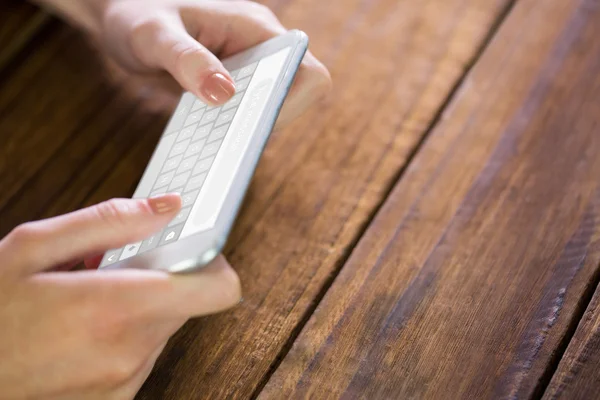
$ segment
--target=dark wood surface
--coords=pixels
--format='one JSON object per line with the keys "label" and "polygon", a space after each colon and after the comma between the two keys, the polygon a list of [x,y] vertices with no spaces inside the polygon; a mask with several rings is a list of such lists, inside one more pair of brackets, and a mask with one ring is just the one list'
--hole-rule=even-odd
{"label": "dark wood surface", "polygon": [[13,60],[18,57],[19,51],[37,34],[48,24],[49,18],[47,14],[29,3],[19,0],[3,0],[0,6],[0,71],[8,65]]}
{"label": "dark wood surface", "polygon": [[579,399],[584,400],[598,398],[600,389],[600,292],[598,289],[581,320],[577,329],[544,395],[544,399]]}
{"label": "dark wood surface", "polygon": [[582,299],[597,282],[600,253],[600,16],[596,1],[524,0],[517,3],[427,141],[385,203],[324,298],[259,398],[520,398],[539,397],[567,335],[580,316]]}
{"label": "dark wood surface", "polygon": [[[225,253],[242,278],[245,302],[226,314],[190,321],[172,340],[139,395],[139,399],[302,398],[529,398],[543,395],[584,398],[598,390],[597,308],[592,301],[584,320],[580,320],[598,283],[600,255],[600,131],[600,13],[597,1],[527,0],[431,0],[424,2],[385,0],[362,1],[266,0],[287,26],[303,28],[311,38],[311,48],[331,69],[335,88],[332,102],[314,108],[289,127],[272,135]],[[63,213],[113,197],[131,196],[170,112],[151,108],[149,99],[131,93],[122,78],[110,78],[99,55],[80,34],[22,3],[10,6],[0,13],[0,51],[8,61],[0,65],[0,236],[21,222]],[[20,38],[10,51],[3,51],[15,36]],[[25,35],[18,26],[34,27]]]}

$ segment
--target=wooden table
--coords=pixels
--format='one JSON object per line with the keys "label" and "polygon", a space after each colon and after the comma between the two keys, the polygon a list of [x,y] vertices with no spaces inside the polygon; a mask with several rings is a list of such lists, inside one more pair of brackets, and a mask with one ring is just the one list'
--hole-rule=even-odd
{"label": "wooden table", "polygon": [[[600,3],[596,0],[266,0],[287,26],[304,29],[311,37],[311,49],[329,66],[335,83],[334,97],[271,138],[226,251],[243,282],[244,302],[229,313],[190,321],[170,343],[138,397],[142,399],[323,398],[401,399],[406,398],[464,399],[479,398],[600,398],[600,141]],[[108,79],[96,54],[80,34],[17,0],[3,4],[0,19],[0,235],[24,221],[60,214],[113,197],[131,196],[169,113],[150,111],[144,99],[131,97],[119,82]]]}

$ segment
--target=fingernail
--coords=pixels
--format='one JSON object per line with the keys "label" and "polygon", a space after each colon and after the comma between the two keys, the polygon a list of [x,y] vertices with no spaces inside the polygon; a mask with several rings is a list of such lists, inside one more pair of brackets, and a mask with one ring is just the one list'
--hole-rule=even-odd
{"label": "fingernail", "polygon": [[205,79],[202,87],[201,88],[201,92],[206,99],[214,103],[219,104],[225,103],[228,100],[235,94],[235,85],[221,73],[214,73]]}
{"label": "fingernail", "polygon": [[181,199],[179,194],[175,193],[170,193],[147,199],[149,204],[154,213],[159,214],[166,214],[171,212],[179,208],[181,203]]}

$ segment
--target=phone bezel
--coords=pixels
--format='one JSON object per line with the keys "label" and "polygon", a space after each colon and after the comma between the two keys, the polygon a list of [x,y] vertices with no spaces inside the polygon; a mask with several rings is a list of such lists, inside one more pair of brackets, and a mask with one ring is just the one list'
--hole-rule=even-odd
{"label": "phone bezel", "polygon": [[148,251],[103,267],[105,269],[130,268],[160,270],[176,273],[190,272],[208,265],[221,252],[224,247],[261,155],[274,126],[284,101],[289,91],[298,68],[308,47],[308,38],[304,32],[297,30],[291,30],[286,33],[232,56],[222,62],[228,70],[234,70],[271,55],[287,47],[291,48],[284,65],[282,72],[275,83],[275,87],[268,101],[252,140],[243,156],[242,161],[213,228],[178,240],[167,245],[157,247]]}

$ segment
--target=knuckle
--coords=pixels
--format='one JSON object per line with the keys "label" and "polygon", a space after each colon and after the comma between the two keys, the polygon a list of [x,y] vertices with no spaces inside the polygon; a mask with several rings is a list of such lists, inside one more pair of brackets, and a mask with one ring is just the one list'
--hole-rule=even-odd
{"label": "knuckle", "polygon": [[101,222],[116,228],[120,228],[126,225],[127,216],[131,214],[139,206],[137,201],[122,199],[110,199],[90,208],[90,211],[94,213]]}
{"label": "knuckle", "polygon": [[34,245],[38,242],[44,242],[45,231],[39,222],[29,222],[20,225],[13,229],[11,233],[6,237],[10,247],[15,249],[15,253],[24,261],[28,263],[35,263],[39,258],[37,253],[39,253],[38,246]]}
{"label": "knuckle", "polygon": [[151,17],[142,18],[134,21],[131,25],[131,34],[135,37],[140,36],[138,35],[144,36],[148,35],[151,37],[155,37],[162,31],[164,23],[159,17],[153,16],[149,16]]}
{"label": "knuckle", "polygon": [[35,238],[40,236],[41,232],[37,225],[34,223],[29,222],[20,225],[13,229],[10,235],[12,241],[16,244],[26,244],[30,243],[35,240]]}
{"label": "knuckle", "polygon": [[189,44],[176,41],[174,41],[168,45],[169,50],[169,54],[173,54],[173,60],[174,66],[177,70],[182,71],[185,66],[185,61],[190,55],[203,56],[203,57],[207,55],[200,46],[193,46]]}
{"label": "knuckle", "polygon": [[148,17],[140,18],[128,24],[127,32],[127,36],[131,51],[136,58],[146,63],[151,63],[154,61],[152,57],[157,48],[156,44],[163,40],[164,23],[160,17],[154,16],[150,16]]}

